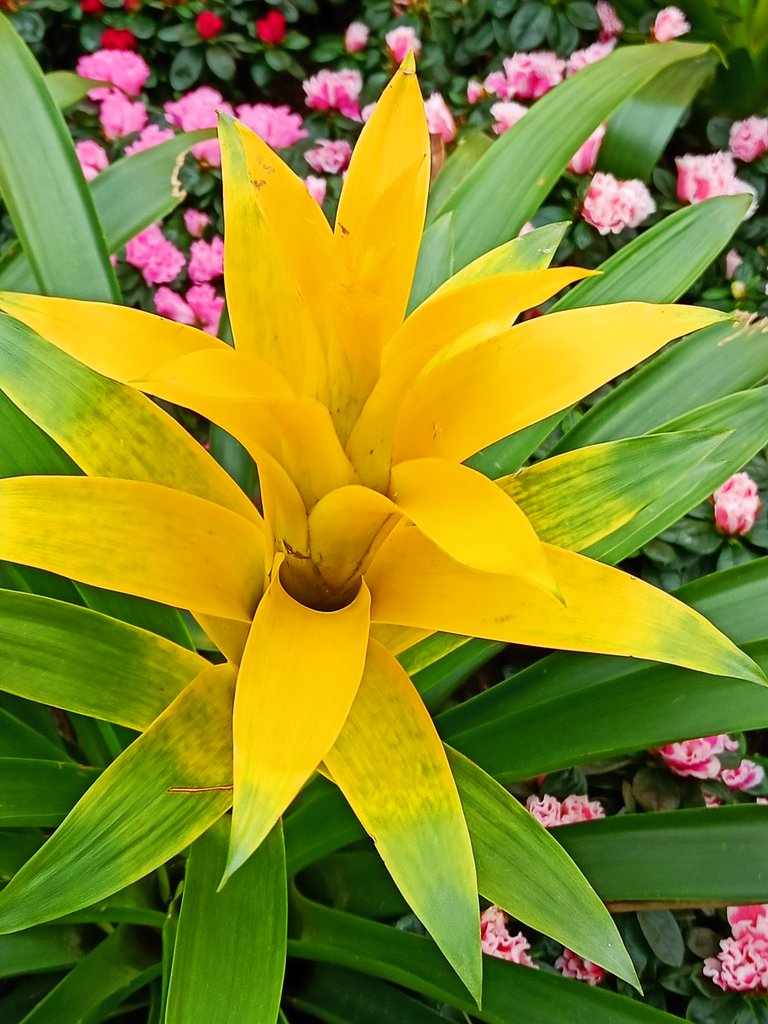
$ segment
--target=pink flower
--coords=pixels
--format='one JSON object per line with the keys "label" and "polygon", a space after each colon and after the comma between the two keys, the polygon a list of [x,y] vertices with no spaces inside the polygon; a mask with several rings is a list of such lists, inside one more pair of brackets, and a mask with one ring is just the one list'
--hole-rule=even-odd
{"label": "pink flower", "polygon": [[224,20],[213,12],[206,10],[197,15],[195,23],[199,36],[206,40],[215,38],[220,33],[224,26]]}
{"label": "pink flower", "polygon": [[556,827],[560,824],[561,812],[561,807],[560,802],[556,797],[549,795],[545,795],[541,798],[531,794],[526,801],[526,807],[533,817],[546,828]]}
{"label": "pink flower", "polygon": [[570,161],[568,165],[568,170],[575,174],[585,174],[591,171],[595,166],[606,129],[606,124],[601,124],[585,141]]}
{"label": "pink flower", "polygon": [[749,162],[753,161],[768,151],[768,119],[754,116],[741,121],[734,122],[729,133],[729,149],[737,159],[743,162]]}
{"label": "pink flower", "polygon": [[552,52],[541,51],[529,53],[517,53],[503,61],[504,71],[492,73],[485,79],[485,88],[487,92],[497,95],[502,99],[538,99],[562,81],[565,73],[566,63]]}
{"label": "pink flower", "polygon": [[480,918],[482,951],[487,955],[510,961],[521,965],[537,969],[536,964],[532,961],[527,952],[530,947],[529,942],[521,932],[514,936],[510,935],[507,927],[508,917],[498,906],[491,906],[482,913]]}
{"label": "pink flower", "polygon": [[[233,116],[234,112],[229,103],[223,100],[222,94],[209,86],[202,86],[182,96],[178,101],[165,102],[163,109],[169,123],[186,131],[217,127],[217,112],[222,111]],[[200,163],[213,167],[220,167],[221,159],[218,140],[214,138],[197,144],[192,149],[192,153]]]}
{"label": "pink flower", "polygon": [[256,20],[255,27],[257,36],[265,45],[270,46],[280,45],[285,41],[286,35],[286,16],[281,12],[274,10],[267,13],[265,17]]}
{"label": "pink flower", "polygon": [[761,502],[756,484],[747,473],[742,472],[733,475],[715,491],[713,496],[715,524],[720,532],[727,536],[737,536],[747,534],[754,526],[761,507]]}
{"label": "pink flower", "polygon": [[146,284],[161,284],[173,282],[186,263],[180,250],[164,236],[159,224],[153,224],[129,241],[126,246],[126,261],[141,271]]}
{"label": "pink flower", "polygon": [[677,174],[677,194],[682,202],[695,203],[719,195],[733,195],[753,191],[749,185],[736,178],[734,158],[729,152],[717,152],[705,155],[695,155],[689,154],[676,158]]}
{"label": "pink flower", "polygon": [[567,60],[567,75],[570,76],[587,66],[605,58],[615,49],[616,43],[615,39],[603,41],[598,41],[583,49],[574,51]]}
{"label": "pink flower", "polygon": [[[76,67],[77,74],[82,77],[105,81],[121,90],[129,96],[137,96],[141,91],[150,73],[150,68],[142,56],[127,50],[103,50],[79,58]],[[87,96],[93,100],[101,100],[110,93],[110,88],[100,86],[90,90]]]}
{"label": "pink flower", "polygon": [[352,145],[347,140],[317,140],[316,147],[307,151],[304,155],[306,160],[314,171],[335,174],[343,172],[348,167],[352,152]]}
{"label": "pink flower", "polygon": [[477,80],[472,79],[467,82],[467,102],[474,105],[476,103],[485,96],[485,90],[482,83]]}
{"label": "pink flower", "polygon": [[358,52],[362,50],[366,47],[368,40],[370,31],[368,26],[365,23],[356,21],[349,24],[345,32],[344,41],[346,51],[350,53]]}
{"label": "pink flower", "polygon": [[757,904],[728,907],[726,913],[734,937],[739,938],[748,933],[768,938],[768,904]]}
{"label": "pink flower", "polygon": [[732,751],[738,749],[738,743],[725,734],[719,734],[665,745],[652,751],[660,757],[667,768],[679,776],[701,779],[713,779],[719,776],[721,768],[717,755],[727,750]]}
{"label": "pink flower", "polygon": [[743,262],[743,257],[734,249],[730,249],[726,255],[726,278],[730,281]]}
{"label": "pink flower", "polygon": [[238,118],[273,149],[284,149],[307,137],[308,133],[303,127],[303,118],[297,113],[292,112],[287,105],[275,106],[262,103],[256,104],[241,104],[236,108]]}
{"label": "pink flower", "polygon": [[584,981],[593,986],[599,984],[606,972],[602,967],[582,958],[566,947],[561,955],[555,962],[555,967],[561,972],[564,977]]}
{"label": "pink flower", "polygon": [[362,108],[361,115],[361,119],[363,123],[367,123],[373,113],[377,105],[377,101],[373,101]]}
{"label": "pink flower", "polygon": [[530,813],[546,828],[551,828],[563,825],[592,820],[605,817],[605,811],[599,801],[590,801],[586,795],[570,795],[561,803],[555,796],[547,795],[540,798],[532,795],[526,800],[526,806]]}
{"label": "pink flower", "polygon": [[189,208],[184,211],[183,217],[186,229],[191,236],[199,239],[210,222],[210,216],[204,212],[193,208]]}
{"label": "pink flower", "polygon": [[703,794],[705,806],[709,808],[710,807],[716,807],[721,806],[723,802],[721,798],[712,793],[704,792]]}
{"label": "pink flower", "polygon": [[129,156],[154,147],[176,136],[172,129],[162,127],[155,124],[148,124],[141,132],[138,139],[125,148],[125,154]]}
{"label": "pink flower", "polygon": [[311,196],[321,205],[324,201],[327,189],[327,183],[326,179],[318,177],[309,174],[304,180],[305,187]]}
{"label": "pink flower", "polygon": [[743,791],[751,789],[761,784],[765,778],[765,772],[762,766],[748,759],[742,759],[738,767],[733,769],[723,769],[720,776],[721,779],[729,789]]}
{"label": "pink flower", "polygon": [[414,27],[403,25],[390,30],[385,36],[385,40],[389,53],[398,64],[402,62],[409,51],[413,51],[414,56],[418,56],[421,50],[421,42]]}
{"label": "pink flower", "polygon": [[621,181],[610,174],[599,172],[594,175],[585,195],[582,211],[582,218],[602,235],[617,234],[628,227],[637,227],[651,214],[656,210],[656,205],[645,185],[637,179]]}
{"label": "pink flower", "polygon": [[193,242],[190,249],[190,258],[188,269],[190,279],[196,284],[206,283],[223,274],[223,262],[224,254],[223,241],[220,236],[215,236],[210,243],[200,240]]}
{"label": "pink flower", "polygon": [[144,128],[147,120],[147,111],[145,106],[141,101],[131,102],[123,93],[116,90],[112,90],[101,102],[99,118],[104,136],[110,141],[140,131]]}
{"label": "pink flower", "polygon": [[674,6],[664,8],[658,12],[651,31],[652,38],[658,42],[665,42],[683,35],[690,31],[691,27],[682,10]]}
{"label": "pink flower", "polygon": [[155,292],[153,298],[156,311],[159,315],[190,326],[196,326],[196,318],[193,312],[182,296],[165,286],[161,286]]}
{"label": "pink flower", "polygon": [[444,143],[448,143],[456,137],[457,129],[453,116],[440,93],[433,93],[428,99],[424,101],[424,105],[429,133],[435,135],[440,135]]}
{"label": "pink flower", "polygon": [[108,166],[108,156],[103,147],[93,140],[81,140],[74,146],[85,180],[91,180]]}
{"label": "pink flower", "polygon": [[726,938],[720,942],[720,951],[716,957],[709,958],[704,961],[703,973],[724,991],[765,993],[768,988],[768,938],[748,931],[744,933],[738,938]]}
{"label": "pink flower", "polygon": [[499,101],[491,106],[490,112],[495,119],[495,121],[492,127],[495,134],[500,135],[511,128],[528,112],[528,108],[514,101]]}
{"label": "pink flower", "polygon": [[344,115],[354,120],[360,120],[359,99],[362,88],[362,78],[358,71],[347,69],[333,71],[322,68],[317,74],[312,76],[303,83],[307,107],[321,111],[338,110]]}
{"label": "pink flower", "polygon": [[155,308],[159,314],[180,323],[199,327],[211,334],[216,333],[224,302],[224,298],[218,295],[209,283],[192,286],[186,293],[186,300],[165,286],[158,288],[154,296]]}
{"label": "pink flower", "polygon": [[600,30],[599,37],[600,41],[605,41],[619,35],[624,30],[624,24],[618,16],[612,4],[606,0],[597,0],[596,8],[600,23]]}

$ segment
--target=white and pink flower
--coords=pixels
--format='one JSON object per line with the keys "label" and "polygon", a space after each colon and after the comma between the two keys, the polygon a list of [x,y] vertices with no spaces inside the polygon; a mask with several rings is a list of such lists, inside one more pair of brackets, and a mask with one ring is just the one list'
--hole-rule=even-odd
{"label": "white and pink flower", "polygon": [[307,151],[304,155],[306,161],[314,171],[330,174],[340,174],[348,168],[352,152],[352,145],[347,140],[327,140],[319,139],[314,148]]}
{"label": "white and pink flower", "polygon": [[585,195],[582,210],[582,218],[602,235],[617,234],[626,228],[635,228],[642,224],[656,209],[656,205],[645,185],[639,179],[619,180],[610,174],[599,172],[594,175]]}
{"label": "white and pink flower", "polygon": [[734,122],[729,133],[729,149],[735,158],[743,162],[752,162],[768,151],[768,118],[754,116],[740,121]]}
{"label": "white and pink flower", "polygon": [[537,99],[561,82],[565,76],[566,62],[552,52],[546,51],[525,53],[516,53],[503,61],[503,72],[493,72],[486,79],[484,85],[487,92],[504,100],[518,99]]}
{"label": "white and pink flower", "polygon": [[344,69],[337,71],[322,69],[303,82],[306,104],[309,108],[321,111],[337,110],[344,115],[354,120],[360,120],[359,99],[362,88],[362,79],[360,73],[351,69]]}
{"label": "white and pink flower", "polygon": [[468,104],[473,105],[480,101],[485,95],[485,90],[482,82],[471,78],[467,83],[467,87],[466,91]]}
{"label": "white and pink flower", "polygon": [[715,523],[719,531],[727,536],[740,536],[746,534],[753,528],[761,508],[761,501],[755,481],[745,471],[733,475],[715,491],[713,497]]}
{"label": "white and pink flower", "polygon": [[521,931],[513,936],[507,929],[508,917],[498,906],[490,906],[482,913],[480,918],[482,950],[484,954],[536,969],[538,968],[527,953],[531,946]]}
{"label": "white and pink flower", "polygon": [[492,128],[495,134],[500,135],[512,128],[528,111],[527,107],[514,101],[499,101],[491,106],[490,110],[491,114],[495,119]]}
{"label": "white and pink flower", "polygon": [[555,967],[564,977],[581,981],[593,986],[598,985],[604,977],[606,972],[603,968],[581,957],[570,949],[565,948],[562,955],[555,962]]}
{"label": "white and pink flower", "polygon": [[675,6],[668,6],[658,12],[651,30],[651,36],[657,42],[666,42],[686,34],[690,31],[691,26],[682,10]]}
{"label": "white and pink flower", "polygon": [[526,808],[546,829],[605,817],[605,810],[599,801],[590,801],[587,795],[570,795],[561,802],[554,796],[546,794],[542,797],[529,796],[526,802]]}
{"label": "white and pink flower", "polygon": [[604,42],[617,36],[624,30],[624,24],[621,20],[612,4],[606,0],[597,0],[596,9],[600,22],[600,28],[599,37],[600,41]]}
{"label": "white and pink flower", "polygon": [[701,779],[714,779],[718,777],[722,769],[718,756],[726,751],[734,751],[738,749],[738,743],[725,733],[667,744],[652,751],[659,756],[666,767],[679,776]]}
{"label": "white and pink flower", "polygon": [[727,914],[732,930],[732,936],[722,940],[718,955],[704,960],[703,973],[725,992],[747,992],[759,995],[768,995],[768,905],[763,905],[728,907]]}
{"label": "white and pink flower", "polygon": [[593,170],[598,158],[599,152],[606,129],[606,124],[601,124],[585,141],[568,163],[568,170],[575,174],[586,174]]}
{"label": "white and pink flower", "polygon": [[308,175],[304,180],[305,187],[311,196],[321,205],[324,201],[327,189],[327,180],[313,175]]}
{"label": "white and pink flower", "polygon": [[616,39],[611,39],[604,41],[598,41],[583,49],[577,50],[572,53],[568,59],[567,64],[567,74],[569,77],[585,67],[595,63],[605,58],[615,49],[616,43]]}
{"label": "white and pink flower", "polygon": [[451,112],[440,93],[434,93],[424,101],[424,105],[429,133],[433,135],[439,135],[445,143],[452,141],[457,133],[455,121]]}
{"label": "white and pink flower", "polygon": [[407,25],[400,25],[385,34],[385,43],[390,54],[396,63],[402,63],[409,51],[413,52],[414,56],[418,56],[421,51],[421,42],[414,28]]}
{"label": "white and pink flower", "polygon": [[720,778],[730,790],[744,791],[749,790],[762,784],[765,779],[765,772],[764,767],[745,757],[735,769],[722,769]]}
{"label": "white and pink flower", "polygon": [[354,21],[347,28],[344,35],[344,42],[346,51],[350,53],[358,52],[364,49],[368,42],[370,30],[368,26],[362,22]]}

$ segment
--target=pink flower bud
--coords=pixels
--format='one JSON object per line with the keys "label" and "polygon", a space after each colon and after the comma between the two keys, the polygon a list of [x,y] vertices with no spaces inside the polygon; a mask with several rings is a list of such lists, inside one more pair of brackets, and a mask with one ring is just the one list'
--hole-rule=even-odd
{"label": "pink flower bud", "polygon": [[733,475],[715,491],[713,497],[715,522],[718,530],[726,536],[739,536],[748,533],[754,525],[761,507],[761,502],[756,484],[745,471]]}
{"label": "pink flower bud", "polygon": [[733,155],[742,162],[751,162],[763,155],[768,149],[768,119],[754,116],[741,121],[734,122],[729,132],[729,148]]}
{"label": "pink flower bud", "polygon": [[402,25],[389,31],[385,36],[385,42],[390,54],[397,63],[401,63],[409,51],[413,51],[414,56],[418,56],[421,51],[421,42],[412,26]]}
{"label": "pink flower bud", "polygon": [[599,39],[603,42],[618,36],[624,30],[624,24],[618,16],[613,5],[606,0],[597,0],[596,8],[600,23],[600,28]]}
{"label": "pink flower bud", "polygon": [[189,208],[184,211],[183,218],[187,232],[194,238],[201,238],[204,231],[210,222],[210,216],[202,211],[193,208]]}
{"label": "pink flower bud", "polygon": [[76,143],[75,148],[77,157],[86,180],[91,180],[108,166],[108,156],[103,147],[93,140],[83,140]]}
{"label": "pink flower bud", "polygon": [[730,249],[726,255],[726,277],[729,281],[733,279],[734,275],[743,262],[743,257],[734,249]]}
{"label": "pink flower bud", "polygon": [[354,21],[347,27],[344,38],[345,48],[349,53],[359,52],[365,48],[367,44],[370,32],[369,28],[365,23]]}
{"label": "pink flower bud", "polygon": [[472,79],[467,82],[467,99],[468,103],[473,105],[485,96],[485,90],[482,83],[476,80]]}
{"label": "pink flower bud", "polygon": [[663,42],[672,40],[689,32],[691,27],[682,10],[674,6],[670,6],[659,10],[650,33],[655,42]]}
{"label": "pink flower bud", "polygon": [[602,141],[606,131],[606,124],[601,124],[587,139],[571,159],[568,165],[568,170],[575,174],[586,174],[593,169],[597,161]]}
{"label": "pink flower bud", "polygon": [[433,93],[424,103],[429,134],[440,135],[444,143],[452,141],[457,132],[456,125],[452,114],[440,93]]}
{"label": "pink flower bud", "polygon": [[304,180],[305,187],[311,196],[321,205],[325,198],[327,187],[327,183],[326,179],[318,177],[309,174]]}

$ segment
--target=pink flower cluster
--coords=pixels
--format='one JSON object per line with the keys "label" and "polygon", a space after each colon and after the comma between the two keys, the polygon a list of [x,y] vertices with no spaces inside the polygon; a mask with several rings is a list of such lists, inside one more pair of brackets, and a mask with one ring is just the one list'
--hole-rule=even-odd
{"label": "pink flower cluster", "polygon": [[[681,201],[693,204],[715,196],[745,194],[752,194],[754,199],[755,191],[751,186],[737,177],[733,154],[726,152],[717,152],[712,154],[700,155],[687,154],[676,159],[677,175],[677,194]],[[746,216],[750,217],[756,208],[756,201]]]}
{"label": "pink flower cluster", "polygon": [[727,916],[732,932],[731,937],[721,940],[718,955],[704,960],[703,973],[725,992],[747,992],[768,996],[768,904],[761,905],[728,907]]}
{"label": "pink flower cluster", "polygon": [[605,817],[605,810],[599,801],[590,801],[587,795],[570,795],[561,802],[554,796],[545,794],[543,797],[529,796],[526,802],[527,809],[546,829]]}
{"label": "pink flower cluster", "polygon": [[273,106],[263,103],[241,104],[236,109],[237,117],[273,149],[283,149],[291,147],[298,141],[307,137],[308,133],[303,127],[303,118],[297,113],[292,112],[287,105]]}
{"label": "pink flower cluster", "polygon": [[656,210],[656,205],[647,188],[639,179],[619,180],[610,174],[599,172],[594,175],[585,195],[582,210],[582,218],[602,235],[617,234],[628,227],[633,228],[637,227]]}
{"label": "pink flower cluster", "polygon": [[588,984],[594,986],[600,983],[604,977],[606,972],[603,968],[581,957],[566,947],[561,955],[555,962],[555,966],[564,977],[586,982]]}
{"label": "pink flower cluster", "polygon": [[211,284],[204,283],[191,286],[184,297],[164,286],[157,289],[154,296],[155,308],[159,314],[180,323],[199,327],[208,333],[216,334],[224,303],[224,298],[218,295]]}
{"label": "pink flower cluster", "polygon": [[528,954],[530,944],[521,931],[512,937],[507,928],[508,917],[499,907],[492,905],[483,912],[480,918],[482,950],[485,954],[536,969],[537,967]]}
{"label": "pink flower cluster", "polygon": [[706,780],[719,779],[730,789],[743,791],[750,789],[764,782],[765,774],[763,767],[748,759],[742,759],[739,765],[734,769],[723,768],[718,755],[728,751],[732,752],[738,750],[738,743],[725,733],[668,744],[651,751],[659,756],[666,767],[679,776]]}
{"label": "pink flower cluster", "polygon": [[[125,50],[102,49],[79,58],[76,67],[77,74],[84,78],[88,78],[106,82],[132,98],[140,93],[150,74],[150,68],[144,59],[138,54]],[[112,91],[109,86],[98,86],[88,91],[88,97],[93,100],[102,100]]]}
{"label": "pink flower cluster", "polygon": [[174,137],[176,132],[169,128],[164,128],[155,124],[150,124],[141,130],[138,139],[125,148],[125,154],[129,156],[154,147]]}
{"label": "pink flower cluster", "polygon": [[223,263],[224,251],[223,241],[221,237],[215,236],[210,243],[202,239],[193,242],[190,248],[190,257],[188,269],[189,276],[193,283],[198,284],[207,283],[218,277],[222,276],[224,269]]}
{"label": "pink flower cluster", "polygon": [[108,166],[108,156],[103,147],[93,140],[81,140],[76,143],[75,148],[77,157],[86,180],[91,180]]}
{"label": "pink flower cluster", "polygon": [[[230,104],[224,100],[220,92],[208,86],[202,86],[182,96],[179,100],[166,102],[163,108],[168,122],[186,132],[207,128],[215,128],[217,124],[217,112],[222,111],[233,116],[234,112]],[[220,167],[221,157],[218,139],[214,138],[199,143],[192,147],[192,153],[199,162],[211,167]]]}
{"label": "pink flower cluster", "polygon": [[567,63],[552,52],[545,51],[526,53],[516,53],[503,61],[503,71],[492,72],[485,80],[484,87],[486,92],[503,100],[520,99],[538,99],[563,80]]}
{"label": "pink flower cluster", "polygon": [[715,523],[719,531],[727,536],[740,536],[748,533],[754,526],[762,505],[756,482],[745,471],[733,475],[715,491],[713,497]]}
{"label": "pink flower cluster", "polygon": [[178,276],[185,264],[184,255],[163,233],[159,224],[153,224],[129,241],[126,246],[126,261],[141,271],[147,285],[170,283]]}
{"label": "pink flower cluster", "polygon": [[362,79],[359,71],[348,69],[334,71],[327,69],[322,69],[303,82],[306,104],[309,108],[321,111],[329,111],[336,110],[353,120],[360,120],[359,98],[362,90]]}
{"label": "pink flower cluster", "polygon": [[768,151],[768,118],[753,116],[741,121],[734,122],[729,132],[729,149],[735,158],[743,162],[752,162]]}
{"label": "pink flower cluster", "polygon": [[336,174],[344,172],[348,168],[352,153],[352,146],[347,140],[337,140],[333,141],[318,139],[315,147],[307,151],[304,155],[307,162],[314,171],[330,174]]}

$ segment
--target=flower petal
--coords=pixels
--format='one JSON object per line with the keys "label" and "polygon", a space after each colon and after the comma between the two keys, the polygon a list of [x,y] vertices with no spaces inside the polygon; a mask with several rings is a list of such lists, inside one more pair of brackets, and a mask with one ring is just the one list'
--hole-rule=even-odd
{"label": "flower petal", "polygon": [[754,663],[702,616],[669,595],[633,577],[579,555],[548,545],[543,545],[566,603],[560,604],[551,595],[516,578],[478,572],[457,564],[414,528],[400,527],[386,540],[365,577],[372,594],[371,620],[536,646],[638,657],[674,664],[704,672],[764,682],[764,677]]}
{"label": "flower petal", "polygon": [[700,307],[619,303],[560,312],[519,324],[495,338],[443,360],[439,354],[426,366],[406,397],[395,430],[394,456],[396,461],[423,456],[438,456],[460,461],[486,446],[569,405],[653,353],[673,338],[727,318],[721,313]]}
{"label": "flower petal", "polygon": [[257,610],[240,667],[236,689],[233,728],[234,750],[234,806],[226,880],[257,848],[334,743],[346,719],[362,675],[368,638],[370,596],[364,584],[351,604],[337,611],[319,612],[297,603],[283,588],[278,569]]}
{"label": "flower petal", "polygon": [[450,556],[465,565],[483,571],[516,576],[556,593],[557,586],[542,545],[526,515],[493,481],[468,467],[438,459],[415,459],[392,467],[390,493],[393,501],[417,527]]}
{"label": "flower petal", "polygon": [[471,844],[459,796],[446,755],[432,721],[407,674],[383,647],[371,640],[362,680],[345,724],[333,748],[327,754],[324,762],[368,833],[405,898],[475,998],[479,1001],[482,976],[476,875]]}

